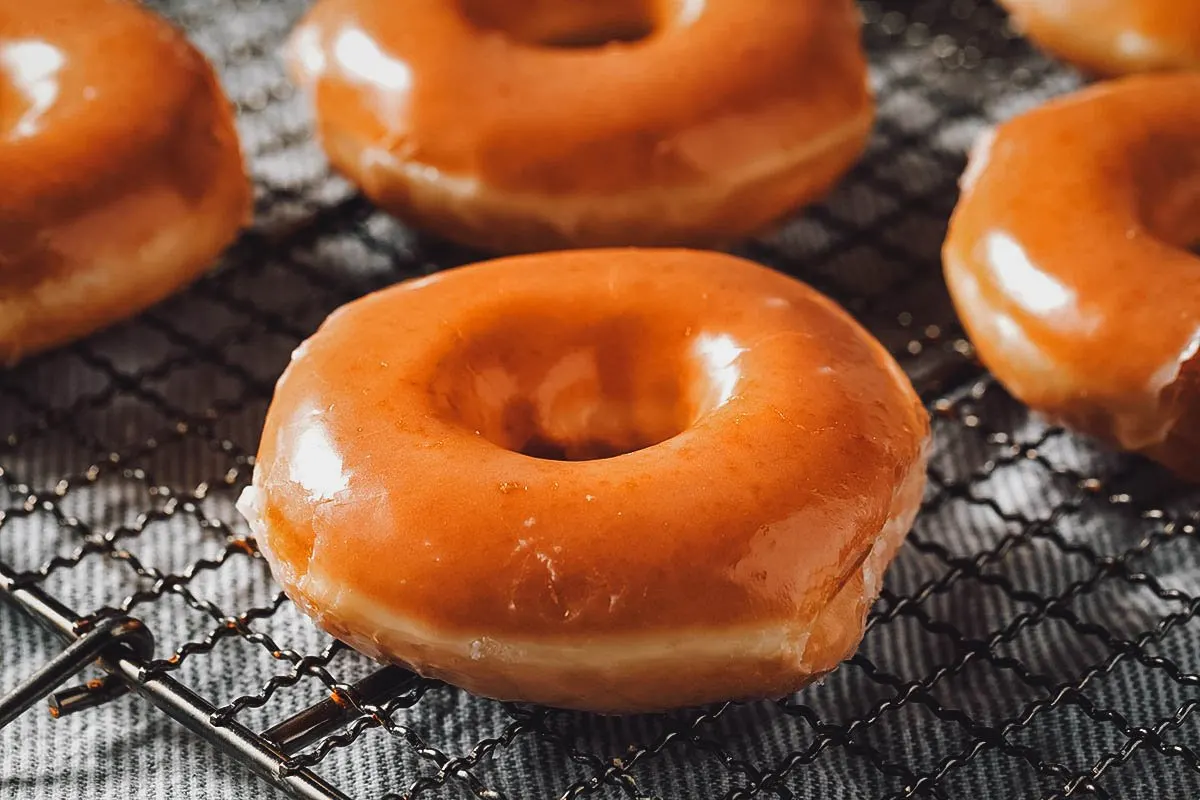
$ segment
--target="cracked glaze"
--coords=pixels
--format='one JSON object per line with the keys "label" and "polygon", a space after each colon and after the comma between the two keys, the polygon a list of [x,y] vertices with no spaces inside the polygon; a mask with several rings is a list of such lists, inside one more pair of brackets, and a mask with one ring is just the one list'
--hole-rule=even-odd
{"label": "cracked glaze", "polygon": [[1200,241],[1200,73],[1131,77],[1095,86],[1056,100],[1000,126],[975,148],[943,252],[946,277],[958,311],[983,361],[1014,394],[1029,405],[1086,432],[1160,460],[1187,477],[1200,478],[1200,415],[1195,356],[1200,340],[1200,260],[1185,248]]}
{"label": "cracked glaze", "polygon": [[0,363],[81,336],[150,305],[206,268],[249,217],[251,197],[230,108],[208,63],[180,32],[157,16],[126,0],[0,0],[0,263]]}
{"label": "cracked glaze", "polygon": [[[731,241],[770,223],[825,192],[863,150],[873,114],[856,8],[850,0],[710,0],[706,2],[539,0],[321,0],[294,33],[288,51],[292,74],[313,93],[320,138],[332,162],[378,204],[443,236],[502,253],[584,246],[692,244]],[[546,44],[567,34],[620,29],[645,23],[646,38],[587,47]]]}
{"label": "cracked glaze", "polygon": [[267,419],[253,481],[240,503],[280,583],[322,626],[369,654],[392,659],[489,696],[603,711],[649,710],[729,698],[782,695],[833,668],[855,648],[882,573],[912,522],[923,490],[928,419],[905,376],[881,346],[829,300],[790,278],[730,256],[689,251],[598,250],[503,259],[402,284],[359,300],[333,314],[282,375]]}
{"label": "cracked glaze", "polygon": [[1105,75],[1176,69],[1200,69],[1200,4],[1192,0],[1000,0],[1013,15],[1016,28],[1047,49],[1093,73]]}

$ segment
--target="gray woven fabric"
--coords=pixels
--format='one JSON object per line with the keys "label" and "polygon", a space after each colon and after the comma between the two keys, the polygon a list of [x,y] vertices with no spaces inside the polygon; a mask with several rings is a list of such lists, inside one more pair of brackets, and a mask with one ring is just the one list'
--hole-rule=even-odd
{"label": "gray woven fabric", "polygon": [[[987,379],[954,388],[970,365],[940,280],[938,250],[966,147],[985,126],[1079,83],[1007,31],[1000,11],[976,0],[863,3],[881,117],[865,159],[826,202],[739,251],[810,281],[846,304],[877,333],[931,398],[950,391],[935,407],[936,440],[927,509],[886,580],[886,591],[858,658],[786,703],[736,706],[697,719],[696,712],[625,719],[508,708],[438,686],[322,759],[315,770],[352,798],[405,794],[424,775],[423,797],[551,798],[565,793],[611,797],[702,798],[738,793],[841,800],[907,796],[999,798],[1073,796],[1188,798],[1200,796],[1197,762],[1200,641],[1193,618],[1200,592],[1200,548],[1191,528],[1200,499],[1145,463],[1104,453],[1038,420]],[[264,565],[236,546],[247,531],[231,504],[245,481],[272,383],[293,348],[335,306],[374,287],[476,256],[417,236],[367,206],[328,171],[309,134],[309,115],[277,64],[277,45],[306,5],[298,0],[177,0],[161,4],[213,58],[241,112],[241,128],[259,190],[258,228],[210,278],[138,319],[0,376],[0,562],[23,571],[81,615],[117,606],[146,621],[157,637],[156,665],[253,730],[264,729],[327,695],[329,683],[361,679],[374,665],[348,650],[323,654],[331,643],[282,600]],[[40,707],[0,733],[0,798],[238,798],[270,795],[268,785],[136,697],[54,722]],[[62,646],[16,611],[0,605],[0,688],[7,689]],[[223,621],[257,608],[234,636]]]}

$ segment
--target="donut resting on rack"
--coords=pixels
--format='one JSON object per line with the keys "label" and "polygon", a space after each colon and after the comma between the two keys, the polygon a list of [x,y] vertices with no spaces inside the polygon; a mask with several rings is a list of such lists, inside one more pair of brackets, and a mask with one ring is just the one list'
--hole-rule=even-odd
{"label": "donut resting on rack", "polygon": [[727,255],[673,250],[595,250],[517,257],[444,272],[378,292],[336,311],[297,352],[280,380],[269,411],[251,485],[239,502],[275,575],[292,598],[326,630],[364,652],[492,697],[604,712],[646,711],[735,698],[782,696],[835,668],[861,641],[866,613],[922,499],[928,418],[909,382],[886,350],[833,302],[786,276]]}
{"label": "donut resting on rack", "polygon": [[438,235],[496,252],[603,246],[723,244],[757,231],[824,193],[862,152],[874,114],[857,13],[852,0],[708,0],[700,3],[670,0],[321,0],[293,34],[289,48],[291,72],[314,98],[318,133],[332,163],[381,207]]}
{"label": "donut resting on rack", "polygon": [[1112,76],[1139,72],[1187,69],[1200,69],[1200,3],[1188,0],[1000,0],[1012,13],[1015,27],[1047,50],[1094,74]]}
{"label": "donut resting on rack", "polygon": [[976,146],[962,181],[962,195],[952,217],[943,253],[946,277],[959,314],[982,360],[1017,398],[1079,430],[1158,460],[1190,480],[1200,479],[1200,366],[1195,359],[1200,342],[1200,259],[1186,248],[1200,241],[1200,72],[1128,77],[1062,97],[1000,126]]}
{"label": "donut resting on rack", "polygon": [[128,0],[45,0],[26,2],[0,1],[0,365],[75,339],[142,310],[203,272],[249,218],[251,195],[230,108],[209,64],[182,34],[164,20]]}

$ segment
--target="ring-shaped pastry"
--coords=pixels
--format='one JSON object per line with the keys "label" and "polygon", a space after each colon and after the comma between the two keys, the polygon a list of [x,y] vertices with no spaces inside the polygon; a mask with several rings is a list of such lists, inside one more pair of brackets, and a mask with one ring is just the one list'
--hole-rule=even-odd
{"label": "ring-shaped pastry", "polygon": [[1200,374],[1195,358],[1200,342],[1200,259],[1186,248],[1200,241],[1200,73],[1139,75],[1095,86],[1056,100],[1001,125],[975,147],[943,250],[946,277],[959,314],[982,360],[1017,398],[1074,428],[1162,461],[1185,477],[1200,478]]}
{"label": "ring-shaped pastry", "polygon": [[883,347],[835,304],[797,280],[730,256],[692,251],[598,250],[515,257],[445,272],[378,292],[339,310],[300,348],[280,381],[269,411],[251,486],[239,502],[275,575],[293,599],[326,630],[372,656],[400,663],[487,696],[607,712],[645,711],[733,698],[780,696],[833,669],[856,648],[885,569],[908,530],[922,498],[929,421],[908,380]]}
{"label": "ring-shaped pastry", "polygon": [[209,266],[250,218],[252,194],[244,169],[232,110],[209,64],[176,27],[128,0],[36,0],[0,3],[0,365],[87,334],[141,310],[189,282]]}
{"label": "ring-shaped pastry", "polygon": [[724,244],[758,230],[824,193],[862,152],[874,114],[856,7],[851,0],[604,0],[321,0],[293,34],[289,51],[293,75],[314,94],[318,133],[331,162],[380,206],[439,235],[496,252],[624,245]]}
{"label": "ring-shaped pastry", "polygon": [[1049,51],[1096,75],[1111,76],[1139,72],[1200,68],[1200,3],[1176,0],[999,0],[1010,10],[1016,28]]}

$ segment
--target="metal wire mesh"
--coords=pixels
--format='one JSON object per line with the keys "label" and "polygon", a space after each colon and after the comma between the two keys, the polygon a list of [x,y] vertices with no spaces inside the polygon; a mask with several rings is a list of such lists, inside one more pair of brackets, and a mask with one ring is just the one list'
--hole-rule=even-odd
{"label": "metal wire mesh", "polygon": [[1008,29],[1003,13],[981,0],[862,3],[880,115],[867,155],[830,199],[740,251],[816,285],[848,306],[899,358],[930,405],[936,437],[924,513],[890,572],[860,652],[822,684],[775,703],[733,704],[674,714],[615,719],[486,701],[394,669],[371,678],[378,666],[316,632],[278,592],[231,504],[248,477],[266,403],[290,352],[335,307],[376,287],[481,257],[414,234],[378,212],[329,173],[310,137],[309,115],[277,64],[276,47],[305,4],[297,0],[164,0],[160,4],[211,55],[237,104],[258,190],[258,222],[215,271],[188,291],[124,325],[0,375],[0,568],[93,621],[124,613],[144,620],[159,644],[143,675],[175,678],[210,704],[200,727],[264,731],[324,699],[323,725],[274,750],[278,775],[317,773],[347,796],[850,798],[961,797],[1200,797],[1199,638],[1192,623],[1200,609],[1200,497],[1140,460],[1104,453],[1031,415],[978,368],[956,322],[940,279],[938,251],[967,145],[983,127],[1076,84],[1074,75],[1037,54]]}

